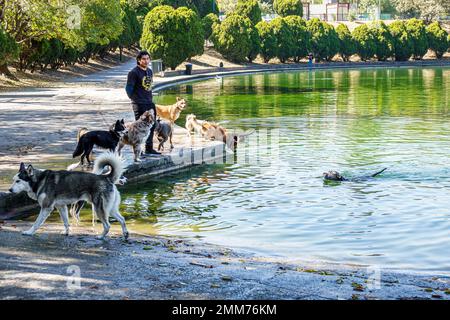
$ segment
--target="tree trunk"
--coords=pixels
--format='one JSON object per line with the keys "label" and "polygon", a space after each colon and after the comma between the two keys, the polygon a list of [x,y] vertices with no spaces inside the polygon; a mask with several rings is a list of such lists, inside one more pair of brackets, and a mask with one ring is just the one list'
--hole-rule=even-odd
{"label": "tree trunk", "polygon": [[10,71],[6,63],[5,63],[1,65],[0,66],[0,75],[3,74],[8,78],[15,81],[16,81],[20,80],[14,76]]}

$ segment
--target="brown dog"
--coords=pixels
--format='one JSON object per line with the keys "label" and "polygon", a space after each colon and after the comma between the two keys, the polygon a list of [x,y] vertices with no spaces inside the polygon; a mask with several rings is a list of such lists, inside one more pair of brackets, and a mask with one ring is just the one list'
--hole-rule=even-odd
{"label": "brown dog", "polygon": [[139,119],[134,122],[130,123],[126,125],[128,132],[123,136],[119,142],[118,150],[119,156],[121,153],[121,149],[126,145],[131,145],[133,150],[135,162],[140,162],[141,151],[142,149],[142,145],[149,134],[150,130],[153,125],[155,121],[154,110],[150,110],[143,113]]}
{"label": "brown dog", "polygon": [[187,107],[187,103],[185,99],[177,97],[176,100],[177,100],[175,104],[171,105],[156,105],[157,115],[162,118],[171,122],[172,126],[174,123],[179,117],[182,111]]}

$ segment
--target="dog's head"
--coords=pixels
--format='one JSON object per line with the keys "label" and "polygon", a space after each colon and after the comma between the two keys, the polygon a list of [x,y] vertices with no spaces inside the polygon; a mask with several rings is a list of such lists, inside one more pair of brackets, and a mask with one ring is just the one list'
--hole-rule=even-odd
{"label": "dog's head", "polygon": [[12,193],[19,193],[23,191],[30,192],[32,191],[31,183],[35,177],[36,170],[34,169],[32,165],[25,167],[24,162],[20,164],[19,172],[15,175],[13,179],[13,183],[10,188],[9,191]]}
{"label": "dog's head", "polygon": [[153,110],[149,110],[147,111],[146,111],[141,115],[140,120],[149,124],[150,124],[152,127],[155,121],[155,114]]}
{"label": "dog's head", "polygon": [[118,120],[111,126],[110,130],[114,132],[120,137],[121,137],[127,134],[127,130],[128,131],[125,125],[124,119],[120,120]]}
{"label": "dog's head", "polygon": [[196,120],[196,115],[192,114],[188,114],[190,115],[187,115],[186,119],[189,120]]}
{"label": "dog's head", "polygon": [[187,106],[187,102],[184,98],[176,97],[176,102],[177,100],[176,105],[177,109],[182,110],[184,110]]}
{"label": "dog's head", "polygon": [[327,171],[329,172],[324,172],[323,175],[324,179],[326,180],[343,181],[343,176],[341,176],[339,172],[335,171]]}

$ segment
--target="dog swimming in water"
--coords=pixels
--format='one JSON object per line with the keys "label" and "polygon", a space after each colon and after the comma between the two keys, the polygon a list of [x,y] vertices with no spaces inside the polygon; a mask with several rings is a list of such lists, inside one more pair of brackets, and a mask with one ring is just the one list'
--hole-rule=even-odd
{"label": "dog swimming in water", "polygon": [[363,180],[375,177],[380,174],[384,172],[388,168],[385,168],[380,171],[368,176],[362,176],[354,178],[349,179],[343,176],[338,172],[336,171],[332,171],[324,172],[323,175],[324,180],[331,181],[356,181]]}
{"label": "dog swimming in water", "polygon": [[[65,171],[42,170],[36,169],[31,165],[20,164],[19,172],[14,177],[13,183],[9,191],[13,193],[26,192],[30,198],[37,200],[41,208],[41,210],[35,222],[31,228],[23,233],[25,235],[33,235],[45,221],[55,208],[59,211],[62,220],[64,224],[65,230],[64,234],[68,235],[70,230],[68,214],[68,206],[81,200],[91,203],[98,218],[103,223],[103,233],[98,238],[102,239],[108,234],[110,227],[109,216],[115,218],[121,225],[124,239],[127,239],[129,234],[126,227],[125,220],[119,212],[119,207],[121,199],[120,194],[115,184],[118,183],[124,170],[122,161],[115,153],[107,152],[102,154],[95,160],[93,172]],[[103,175],[104,169],[107,165],[111,168],[109,174]]]}

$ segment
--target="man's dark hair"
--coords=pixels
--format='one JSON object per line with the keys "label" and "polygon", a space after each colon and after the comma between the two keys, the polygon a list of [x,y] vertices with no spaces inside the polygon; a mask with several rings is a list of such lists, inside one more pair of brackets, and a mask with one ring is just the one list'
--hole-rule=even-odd
{"label": "man's dark hair", "polygon": [[150,57],[150,55],[148,51],[144,50],[143,50],[139,52],[136,58],[137,63],[139,66],[139,63],[142,57],[146,55]]}

